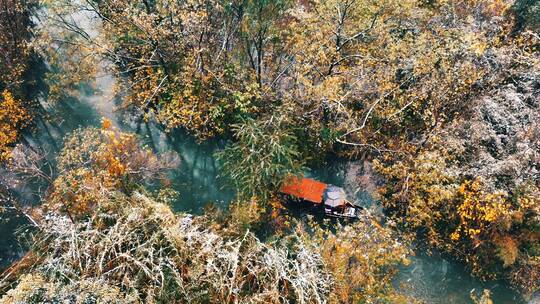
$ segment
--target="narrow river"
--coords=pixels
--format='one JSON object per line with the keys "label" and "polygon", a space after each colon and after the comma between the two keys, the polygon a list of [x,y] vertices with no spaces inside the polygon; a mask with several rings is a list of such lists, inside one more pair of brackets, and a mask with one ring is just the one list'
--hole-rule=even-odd
{"label": "narrow river", "polygon": [[[79,127],[99,126],[102,118],[107,118],[123,131],[136,132],[146,144],[159,152],[175,150],[181,158],[181,166],[173,173],[172,186],[180,192],[180,198],[174,206],[174,210],[199,213],[206,203],[213,202],[225,207],[234,197],[233,191],[224,189],[218,177],[219,173],[213,154],[223,144],[218,142],[198,143],[191,137],[181,131],[166,133],[153,123],[134,123],[115,110],[115,103],[112,99],[115,77],[107,73],[105,68],[100,66],[100,72],[96,80],[96,85],[94,90],[82,89],[79,100],[66,100],[56,103],[50,107],[51,117],[57,117],[55,121],[39,122],[36,130],[25,138],[28,142],[49,152],[51,160],[61,147],[63,137]],[[520,296],[502,282],[481,282],[471,277],[461,264],[437,255],[429,256],[417,250],[410,265],[402,269],[395,282],[396,286],[409,293],[415,295],[429,303],[471,303],[470,292],[481,291],[486,288],[492,290],[494,303],[525,303]],[[306,173],[325,182],[346,186],[347,193],[352,193],[358,203],[371,208],[378,208],[367,191],[356,191],[358,187],[345,182],[351,164],[338,160],[332,160],[326,165]],[[13,236],[13,232],[25,221],[21,218],[8,218],[10,214],[4,214],[0,226],[1,231],[10,231],[11,235],[0,239],[0,267],[22,253]],[[80,21],[90,29],[95,30],[95,22],[84,18]],[[28,188],[20,187],[21,195],[31,200],[32,196]]]}

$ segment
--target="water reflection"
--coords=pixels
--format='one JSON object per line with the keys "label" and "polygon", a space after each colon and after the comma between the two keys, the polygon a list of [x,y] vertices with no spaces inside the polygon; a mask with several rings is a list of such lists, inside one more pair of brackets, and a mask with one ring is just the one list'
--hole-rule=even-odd
{"label": "water reflection", "polygon": [[213,155],[218,148],[224,144],[216,140],[202,143],[198,143],[195,139],[184,132],[179,130],[169,133],[164,132],[163,130],[152,123],[148,123],[142,128],[136,128],[144,142],[159,152],[176,151],[180,157],[180,167],[171,174],[172,187],[180,193],[180,197],[173,207],[176,211],[186,211],[194,213],[200,213],[205,204],[210,203],[223,207],[234,197],[234,191],[226,186],[219,177],[218,167],[215,159]]}
{"label": "water reflection", "polygon": [[480,295],[484,289],[490,289],[494,303],[501,304],[514,304],[525,303],[521,296],[512,290],[503,282],[494,281],[486,282],[482,282],[470,275],[463,265],[457,262],[446,259],[442,256],[436,253],[430,256],[417,251],[417,256],[411,257],[411,264],[406,267],[402,267],[394,283],[396,287],[407,293],[422,299],[427,303],[439,304],[456,303],[472,303],[471,297],[471,293]]}
{"label": "water reflection", "polygon": [[9,211],[0,211],[0,229],[2,237],[0,237],[0,270],[5,268],[24,255],[25,250],[18,239],[18,235],[20,235],[21,229],[24,229],[29,223],[22,215],[17,212]]}

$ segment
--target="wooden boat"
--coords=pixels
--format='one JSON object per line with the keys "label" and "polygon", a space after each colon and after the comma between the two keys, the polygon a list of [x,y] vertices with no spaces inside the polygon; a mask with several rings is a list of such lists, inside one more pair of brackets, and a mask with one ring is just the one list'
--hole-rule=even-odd
{"label": "wooden boat", "polygon": [[346,194],[343,188],[328,184],[308,178],[298,178],[294,177],[285,182],[280,189],[280,192],[285,195],[294,199],[310,203],[320,207],[327,216],[350,219],[356,219],[360,218],[363,208],[354,204],[347,200]]}

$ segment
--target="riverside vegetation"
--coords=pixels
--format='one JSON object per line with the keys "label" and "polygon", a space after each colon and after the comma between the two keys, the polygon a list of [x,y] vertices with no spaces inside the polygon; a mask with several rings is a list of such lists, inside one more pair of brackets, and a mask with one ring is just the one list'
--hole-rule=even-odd
{"label": "riverside vegetation", "polygon": [[[27,240],[29,253],[5,271],[0,287],[1,303],[86,302],[305,303],[408,303],[419,301],[395,289],[392,280],[402,263],[406,264],[410,246],[442,253],[465,264],[473,275],[484,280],[502,279],[526,296],[540,290],[540,2],[536,0],[385,0],[242,0],[42,1],[0,0],[0,159],[3,169],[16,178],[31,178],[45,185],[33,207],[20,203],[11,190],[13,181],[0,178],[1,209],[21,212],[34,227]],[[31,133],[36,121],[49,119],[38,99],[57,100],[76,94],[76,89],[95,78],[100,65],[117,77],[115,92],[123,102],[117,108],[136,121],[157,123],[168,131],[182,128],[201,141],[219,137],[228,143],[217,155],[223,176],[238,192],[226,211],[210,206],[203,215],[173,214],[169,205],[183,197],[170,185],[168,171],[181,165],[174,153],[157,154],[133,134],[124,133],[104,119],[101,128],[78,129],[65,138],[63,148],[54,162],[46,160],[22,135]],[[364,159],[372,164],[379,181],[376,195],[390,224],[385,226],[370,218],[344,225],[290,217],[275,195],[284,180],[331,155],[349,159]],[[91,13],[97,31],[90,33],[76,17],[82,12]],[[48,73],[31,73],[43,61]],[[482,299],[473,297],[474,302],[489,303],[487,290]],[[32,93],[39,82],[43,88],[38,95]]]}

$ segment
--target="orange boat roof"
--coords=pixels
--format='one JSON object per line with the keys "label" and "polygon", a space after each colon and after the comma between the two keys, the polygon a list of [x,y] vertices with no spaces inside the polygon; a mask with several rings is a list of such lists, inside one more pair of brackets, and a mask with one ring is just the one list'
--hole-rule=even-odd
{"label": "orange boat roof", "polygon": [[280,192],[286,194],[290,195],[315,203],[321,203],[323,199],[324,190],[327,188],[327,184],[311,179],[307,178],[301,178],[293,177],[288,180],[284,183],[280,189]]}

